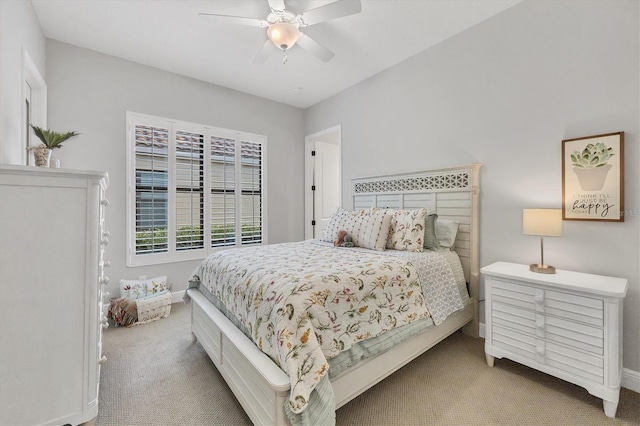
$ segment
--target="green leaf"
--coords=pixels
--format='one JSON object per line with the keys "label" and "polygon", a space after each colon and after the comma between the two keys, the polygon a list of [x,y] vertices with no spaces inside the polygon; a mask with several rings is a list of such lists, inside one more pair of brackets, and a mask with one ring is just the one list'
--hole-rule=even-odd
{"label": "green leaf", "polygon": [[47,148],[51,149],[58,148],[62,147],[61,143],[72,137],[79,135],[79,134],[73,131],[64,133],[57,132],[50,130],[43,129],[37,126],[34,126],[30,124],[30,126],[33,130],[35,134]]}

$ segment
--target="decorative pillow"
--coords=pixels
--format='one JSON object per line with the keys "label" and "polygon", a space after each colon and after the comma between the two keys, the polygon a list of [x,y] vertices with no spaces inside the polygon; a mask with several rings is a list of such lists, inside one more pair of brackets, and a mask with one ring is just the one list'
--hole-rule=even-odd
{"label": "decorative pillow", "polygon": [[355,246],[381,251],[385,250],[385,245],[389,229],[390,218],[385,209],[373,208],[369,210],[347,210],[339,208],[331,217],[323,235],[322,241],[330,242],[334,242],[338,236],[338,232],[342,230],[346,231],[351,238]]}
{"label": "decorative pillow", "polygon": [[328,223],[327,227],[324,229],[323,234],[321,241],[330,242],[334,242],[337,237],[338,232],[342,229],[344,229],[343,224],[345,221],[345,216],[347,215],[348,211],[340,207],[331,216]]}
{"label": "decorative pillow", "polygon": [[428,249],[433,249],[438,248],[439,244],[436,234],[435,227],[435,223],[438,218],[437,214],[428,214],[425,221],[424,243],[424,247]]}
{"label": "decorative pillow", "polygon": [[120,287],[120,298],[137,299],[170,289],[167,286],[167,276],[161,276],[145,280],[125,280],[123,279],[119,281]]}
{"label": "decorative pillow", "polygon": [[451,220],[443,219],[438,219],[435,223],[435,231],[438,241],[439,246],[445,248],[452,250],[454,249],[456,237],[459,226],[459,222]]}
{"label": "decorative pillow", "polygon": [[407,251],[419,252],[423,251],[424,230],[426,221],[427,211],[425,207],[417,210],[397,210],[392,212],[389,234],[387,241],[386,247],[391,249]]}
{"label": "decorative pillow", "polygon": [[373,208],[369,211],[364,210],[365,214],[356,216],[353,230],[349,234],[352,238],[355,246],[362,247],[379,251],[384,251],[390,227],[391,216],[386,209]]}

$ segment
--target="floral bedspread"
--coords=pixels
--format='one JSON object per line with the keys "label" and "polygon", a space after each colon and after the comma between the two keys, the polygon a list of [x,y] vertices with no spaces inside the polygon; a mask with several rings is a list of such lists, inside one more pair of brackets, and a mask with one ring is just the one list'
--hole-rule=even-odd
{"label": "floral bedspread", "polygon": [[309,240],[304,242],[279,244],[226,250],[212,254],[196,270],[190,280],[200,281],[232,312],[240,323],[244,325],[259,348],[268,355],[289,375],[291,382],[290,407],[293,412],[300,413],[306,408],[311,392],[328,370],[327,360],[348,349],[356,342],[376,336],[388,330],[429,316],[417,271],[411,262],[392,256],[383,256],[370,250],[336,247],[316,240]]}

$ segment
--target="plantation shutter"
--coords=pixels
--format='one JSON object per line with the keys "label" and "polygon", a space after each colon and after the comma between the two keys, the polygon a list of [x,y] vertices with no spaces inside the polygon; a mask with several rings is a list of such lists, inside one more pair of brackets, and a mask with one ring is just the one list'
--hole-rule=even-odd
{"label": "plantation shutter", "polygon": [[176,131],[175,142],[175,155],[176,195],[175,207],[176,217],[176,250],[186,250],[204,248],[204,135],[183,131]]}
{"label": "plantation shutter", "polygon": [[211,247],[231,246],[235,245],[236,219],[236,201],[235,190],[236,186],[235,171],[235,140],[221,137],[211,136]]}
{"label": "plantation shutter", "polygon": [[136,124],[134,130],[135,207],[135,254],[142,254],[167,252],[168,248],[167,238],[168,216],[168,166],[169,128],[164,128]]}
{"label": "plantation shutter", "polygon": [[127,199],[127,242],[128,246],[127,265],[132,266],[159,264],[168,262],[200,259],[218,249],[265,243],[264,174],[266,138],[260,135],[133,113],[127,113],[128,124],[127,179],[129,191]]}
{"label": "plantation shutter", "polygon": [[240,145],[241,158],[240,165],[242,204],[242,226],[241,230],[242,244],[253,244],[262,243],[262,144],[254,142],[242,141]]}

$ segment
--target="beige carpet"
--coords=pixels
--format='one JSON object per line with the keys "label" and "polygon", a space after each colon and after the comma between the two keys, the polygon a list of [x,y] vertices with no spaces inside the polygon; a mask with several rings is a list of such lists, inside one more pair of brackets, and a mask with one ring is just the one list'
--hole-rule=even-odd
{"label": "beige carpet", "polygon": [[[636,425],[640,425],[640,394],[622,388],[616,419],[607,419],[602,409],[602,401],[581,388],[507,360],[496,360],[494,368],[486,366],[482,340],[456,333],[393,375],[337,411],[337,425]],[[192,343],[189,322],[189,305],[174,304],[170,318],[131,328],[109,328],[103,336],[104,354],[109,358],[102,370],[97,425],[247,425],[251,423],[200,345]]]}

